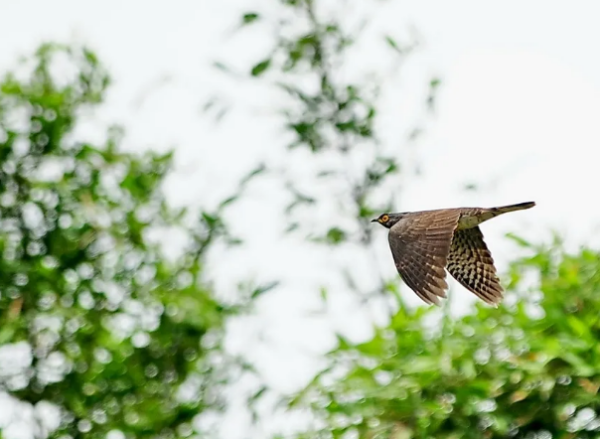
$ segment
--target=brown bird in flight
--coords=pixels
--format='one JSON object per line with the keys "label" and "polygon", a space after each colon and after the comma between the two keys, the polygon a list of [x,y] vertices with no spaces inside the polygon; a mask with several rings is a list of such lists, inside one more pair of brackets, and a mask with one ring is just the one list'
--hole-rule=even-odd
{"label": "brown bird in flight", "polygon": [[484,301],[495,306],[503,299],[502,288],[497,277],[493,259],[483,239],[479,224],[504,213],[527,209],[536,205],[533,201],[506,206],[491,208],[457,208],[401,213],[384,213],[371,222],[377,222],[389,229],[388,238],[396,268],[406,284],[426,303],[439,305],[439,298],[445,298],[447,288],[445,268],[457,281]]}

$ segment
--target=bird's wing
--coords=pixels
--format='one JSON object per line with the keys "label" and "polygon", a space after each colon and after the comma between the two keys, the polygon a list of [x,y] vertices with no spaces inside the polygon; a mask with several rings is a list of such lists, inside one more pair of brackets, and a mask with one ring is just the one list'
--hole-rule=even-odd
{"label": "bird's wing", "polygon": [[496,305],[503,299],[502,288],[497,277],[493,259],[483,239],[483,235],[478,226],[470,229],[456,230],[448,257],[447,269],[454,278],[466,288],[491,305]]}
{"label": "bird's wing", "polygon": [[404,282],[426,303],[439,305],[439,298],[445,298],[447,288],[445,268],[453,234],[457,226],[460,212],[454,209],[443,210],[411,213],[394,225],[390,230],[388,237],[394,261],[397,269]]}

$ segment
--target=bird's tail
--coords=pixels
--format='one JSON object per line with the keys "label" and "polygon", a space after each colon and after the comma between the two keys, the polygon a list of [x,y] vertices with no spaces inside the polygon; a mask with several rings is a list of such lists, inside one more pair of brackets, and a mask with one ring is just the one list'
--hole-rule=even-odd
{"label": "bird's tail", "polygon": [[535,202],[525,202],[521,203],[498,207],[490,209],[495,215],[495,216],[506,213],[516,211],[523,210],[531,208],[535,206]]}
{"label": "bird's tail", "polygon": [[468,213],[466,218],[461,218],[458,225],[459,229],[464,228],[470,228],[482,223],[483,222],[503,214],[510,212],[528,209],[536,205],[534,202],[527,202],[516,204],[491,208],[478,208],[473,211]]}

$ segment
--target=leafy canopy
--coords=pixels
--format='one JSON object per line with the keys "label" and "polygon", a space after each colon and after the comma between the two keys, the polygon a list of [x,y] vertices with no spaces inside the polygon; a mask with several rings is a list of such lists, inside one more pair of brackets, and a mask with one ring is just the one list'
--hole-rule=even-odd
{"label": "leafy canopy", "polygon": [[[96,437],[125,437],[184,437],[201,428],[194,420],[197,414],[222,407],[221,387],[226,381],[228,359],[221,346],[224,318],[234,310],[217,301],[203,277],[202,258],[213,241],[225,232],[218,214],[204,213],[192,228],[184,226],[185,212],[171,209],[159,188],[171,164],[171,154],[131,154],[119,151],[120,129],[109,129],[102,144],[78,141],[75,129],[81,114],[101,102],[110,79],[92,52],[44,44],[26,66],[32,67],[25,75],[8,74],[0,84],[0,354],[0,385],[15,399],[34,406],[40,420],[33,428],[45,434]],[[178,227],[188,234],[190,244],[176,260],[166,260],[159,245],[147,237],[158,228],[165,232]],[[6,431],[21,427],[6,425]]]}
{"label": "leafy canopy", "polygon": [[329,367],[321,373],[290,403],[290,407],[309,406],[324,426],[300,437],[369,438],[498,438],[513,437],[536,438],[597,438],[600,431],[600,270],[600,252],[584,249],[578,254],[568,254],[557,242],[555,246],[534,248],[535,255],[513,262],[510,271],[511,278],[505,303],[496,309],[479,304],[475,312],[458,319],[444,317],[437,325],[426,324],[433,310],[422,307],[411,311],[402,306],[387,326],[377,329],[374,338],[364,343],[354,345],[340,337],[339,345],[329,354]]}

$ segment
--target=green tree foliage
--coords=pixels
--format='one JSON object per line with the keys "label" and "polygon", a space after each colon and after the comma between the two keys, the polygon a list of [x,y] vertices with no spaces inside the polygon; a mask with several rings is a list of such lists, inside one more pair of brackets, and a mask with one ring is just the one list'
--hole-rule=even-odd
{"label": "green tree foliage", "polygon": [[505,304],[496,309],[479,304],[475,311],[459,319],[447,317],[432,325],[429,318],[434,309],[420,308],[411,311],[402,306],[386,327],[376,328],[374,338],[364,343],[354,345],[340,337],[338,346],[329,354],[329,365],[290,403],[291,407],[310,406],[323,427],[299,436],[314,438],[499,438],[596,438],[600,433],[600,291],[600,253],[586,248],[577,254],[568,254],[559,246],[535,248],[535,255],[513,262],[510,270],[511,280]]}
{"label": "green tree foliage", "polygon": [[[283,126],[288,134],[289,161],[283,176],[291,199],[286,210],[290,220],[288,230],[304,232],[315,242],[337,245],[350,242],[368,244],[371,237],[369,221],[375,212],[391,207],[398,192],[401,154],[396,146],[381,143],[378,106],[381,95],[398,79],[397,70],[379,66],[359,65],[356,69],[356,60],[365,54],[358,43],[367,29],[376,34],[381,46],[388,49],[389,58],[400,64],[406,60],[417,45],[416,37],[402,45],[383,30],[373,30],[368,17],[348,17],[343,2],[332,3],[329,8],[322,2],[314,0],[274,0],[267,12],[249,11],[241,17],[242,26],[264,26],[277,36],[270,50],[248,68],[249,76],[278,90],[283,103],[280,109]],[[394,141],[409,144],[416,141],[421,131],[415,120],[406,118],[398,123],[399,129]],[[334,205],[337,214],[323,219],[316,228],[299,219],[316,205]],[[297,150],[307,150],[312,157],[301,166],[310,170],[312,178],[295,179],[295,170],[306,155]],[[429,100],[432,107],[440,81],[436,78],[429,80]],[[387,187],[393,181],[397,182],[392,194]],[[370,2],[374,16],[378,2]]]}
{"label": "green tree foliage", "polygon": [[[64,437],[123,437],[186,437],[199,427],[193,420],[201,412],[222,408],[221,388],[228,378],[227,366],[234,361],[223,353],[221,343],[225,318],[237,310],[218,301],[203,276],[203,257],[216,238],[227,235],[219,214],[235,197],[226,200],[216,213],[205,212],[190,229],[184,212],[169,208],[159,187],[171,164],[171,154],[132,154],[119,151],[120,130],[110,129],[101,145],[78,141],[75,130],[81,114],[101,102],[110,79],[94,55],[90,51],[44,45],[24,67],[26,74],[7,75],[0,84],[0,346],[0,386],[13,397],[8,404],[24,403],[46,412],[37,425],[30,425],[39,437],[51,434]],[[175,260],[165,259],[160,244],[148,238],[158,231],[162,234],[178,229],[188,234],[190,243]],[[4,425],[6,429],[23,427]]]}

